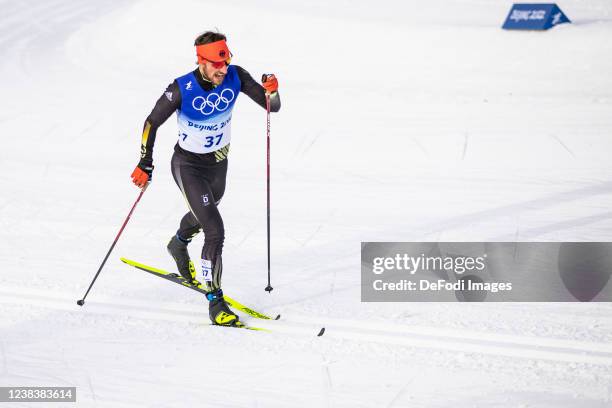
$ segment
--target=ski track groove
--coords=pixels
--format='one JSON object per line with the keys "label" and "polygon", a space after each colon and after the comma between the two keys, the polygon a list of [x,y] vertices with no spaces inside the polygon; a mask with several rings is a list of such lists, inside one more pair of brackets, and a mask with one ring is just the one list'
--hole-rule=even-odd
{"label": "ski track groove", "polygon": [[[490,333],[465,330],[396,325],[376,322],[365,323],[347,319],[315,318],[310,316],[290,315],[290,319],[278,321],[269,321],[257,319],[244,320],[249,324],[271,330],[278,333],[315,336],[321,326],[327,327],[323,339],[334,339],[384,344],[391,346],[398,346],[519,358],[612,366],[612,345],[607,343]],[[189,306],[167,303],[153,311],[147,302],[112,298],[106,298],[88,302],[83,307],[89,313],[105,315],[123,315],[127,317],[194,324],[201,324],[209,318],[204,311],[194,311]],[[32,306],[38,306],[72,312],[83,310],[78,306],[70,294],[61,294],[44,292],[40,290],[13,287],[0,289],[0,303],[23,306],[24,302]]]}
{"label": "ski track groove", "polygon": [[[21,9],[12,14],[11,17],[16,17],[14,22],[10,20],[9,25],[4,26],[0,33],[9,35],[0,36],[0,48],[11,43],[13,40],[24,41],[29,41],[33,40],[38,36],[51,33],[52,28],[62,23],[71,22],[71,19],[77,21],[92,10],[92,6],[87,5],[83,5],[77,2],[70,2],[58,1],[53,3],[49,2],[41,2],[35,5],[36,9]],[[45,15],[46,26],[38,20],[30,20],[28,24],[24,26],[19,24],[24,20],[20,17],[24,14],[33,15]],[[71,9],[69,16],[64,12]]]}

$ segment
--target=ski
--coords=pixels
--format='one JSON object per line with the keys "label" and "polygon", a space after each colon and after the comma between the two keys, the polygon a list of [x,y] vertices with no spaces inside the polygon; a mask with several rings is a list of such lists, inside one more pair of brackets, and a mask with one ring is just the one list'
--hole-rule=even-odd
{"label": "ski", "polygon": [[243,323],[240,320],[237,325],[233,326],[226,326],[210,323],[209,326],[218,327],[229,328],[242,329],[256,331],[268,332],[272,332],[272,331],[266,328],[257,327],[248,325]]}
{"label": "ski", "polygon": [[[136,262],[122,257],[121,261],[129,265],[180,285],[181,285],[206,295],[206,293],[201,284],[194,285],[189,282],[179,274],[166,271]],[[229,305],[229,306],[241,311],[244,313],[256,318],[266,320],[276,320],[280,319],[280,314],[274,317],[259,312],[249,307],[248,307],[226,295],[224,295],[224,299]],[[253,330],[258,330],[258,328],[249,328]]]}
{"label": "ski", "polygon": [[[206,292],[200,284],[194,285],[189,282],[180,275],[133,261],[122,257],[121,261],[131,266],[149,273],[206,295]],[[229,305],[235,309],[255,318],[266,320],[280,320],[280,314],[273,317],[257,311],[225,295],[224,298]],[[250,326],[240,322],[239,326],[224,326],[212,324],[212,326],[225,327],[267,332],[273,332],[267,328]],[[321,337],[325,332],[325,327],[320,327],[317,332],[316,336]],[[274,330],[286,331],[287,327],[283,330],[277,326]]]}

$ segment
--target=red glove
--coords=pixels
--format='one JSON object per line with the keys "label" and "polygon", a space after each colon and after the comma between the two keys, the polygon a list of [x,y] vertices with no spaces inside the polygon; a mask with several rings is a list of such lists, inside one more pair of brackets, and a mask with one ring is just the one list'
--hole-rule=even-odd
{"label": "red glove", "polygon": [[267,94],[270,94],[278,91],[278,82],[274,74],[263,74],[262,77],[262,84]]}
{"label": "red glove", "polygon": [[152,174],[154,166],[152,165],[146,165],[142,163],[139,163],[134,170],[131,175],[132,181],[135,185],[141,188],[148,182],[150,182],[152,178]]}

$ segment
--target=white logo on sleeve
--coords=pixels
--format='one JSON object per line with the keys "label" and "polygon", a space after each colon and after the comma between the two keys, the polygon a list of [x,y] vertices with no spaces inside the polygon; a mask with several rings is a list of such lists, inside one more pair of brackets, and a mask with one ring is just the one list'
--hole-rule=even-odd
{"label": "white logo on sleeve", "polygon": [[171,93],[173,92],[165,92],[165,94],[166,98],[170,101],[172,101],[173,94]]}

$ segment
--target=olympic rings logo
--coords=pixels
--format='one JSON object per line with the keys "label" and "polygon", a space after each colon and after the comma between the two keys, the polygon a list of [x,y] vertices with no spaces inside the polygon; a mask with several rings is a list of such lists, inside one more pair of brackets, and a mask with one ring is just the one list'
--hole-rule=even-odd
{"label": "olympic rings logo", "polygon": [[227,88],[222,90],[220,94],[215,93],[211,93],[205,98],[202,96],[195,97],[192,102],[192,107],[206,116],[212,114],[215,110],[222,111],[226,110],[235,97],[234,90]]}

